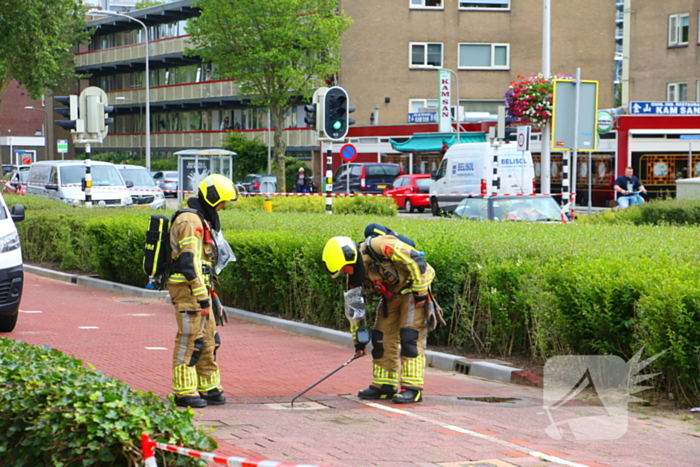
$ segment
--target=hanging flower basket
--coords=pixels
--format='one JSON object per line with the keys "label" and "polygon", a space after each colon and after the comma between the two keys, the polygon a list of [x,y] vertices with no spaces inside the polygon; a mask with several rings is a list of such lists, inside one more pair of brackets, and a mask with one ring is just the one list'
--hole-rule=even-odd
{"label": "hanging flower basket", "polygon": [[505,95],[506,117],[507,123],[529,124],[541,127],[551,122],[552,112],[553,79],[567,79],[567,76],[559,75],[546,78],[541,74],[533,74],[528,78],[518,75],[519,81],[512,81]]}

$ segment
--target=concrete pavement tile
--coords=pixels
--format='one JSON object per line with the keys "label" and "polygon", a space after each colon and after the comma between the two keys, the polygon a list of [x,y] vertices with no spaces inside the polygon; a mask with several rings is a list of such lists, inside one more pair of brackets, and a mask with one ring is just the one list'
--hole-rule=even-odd
{"label": "concrete pavement tile", "polygon": [[506,451],[501,451],[501,454],[504,454],[510,457],[519,458],[532,457],[530,455],[520,451],[513,450],[510,450]]}

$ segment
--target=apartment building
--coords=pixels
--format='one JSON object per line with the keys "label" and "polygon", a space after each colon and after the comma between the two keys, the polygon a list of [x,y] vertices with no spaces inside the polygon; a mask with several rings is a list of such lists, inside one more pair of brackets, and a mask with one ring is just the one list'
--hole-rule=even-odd
{"label": "apartment building", "polygon": [[625,0],[625,13],[629,27],[629,101],[662,101],[675,102],[700,101],[700,13],[700,0],[666,0],[662,2],[646,2],[642,0]]}
{"label": "apartment building", "polygon": [[[228,129],[240,130],[250,138],[257,137],[267,144],[271,141],[267,109],[250,107],[247,97],[239,94],[239,86],[232,80],[217,79],[215,65],[184,54],[188,46],[186,27],[187,19],[199,15],[194,0],[182,0],[128,13],[129,16],[96,16],[87,25],[95,30],[89,44],[82,44],[76,56],[76,71],[90,76],[80,87],[97,86],[107,91],[109,101],[115,108],[110,133],[101,146],[93,144],[93,151],[132,151],[137,154],[144,145],[144,127],[146,92],[146,59],[148,55],[151,142],[152,154],[169,154],[182,149],[219,147]],[[317,144],[310,129],[297,129],[303,121],[303,102],[299,99],[298,104],[290,109],[285,127],[284,135],[289,154],[307,160]],[[133,17],[146,25],[149,43],[147,51],[144,27],[128,18]]]}
{"label": "apartment building", "polygon": [[[373,114],[380,124],[410,124],[409,114],[438,105],[437,69],[444,68],[454,71],[457,76],[459,104],[467,112],[488,112],[495,114],[510,83],[520,75],[528,76],[542,71],[543,37],[543,0],[537,0],[344,0],[340,0],[341,9],[355,21],[343,37],[342,55],[343,63],[339,83],[348,90],[353,105],[357,106],[356,118],[359,125],[369,125]],[[602,108],[613,106],[613,93],[616,14],[615,0],[557,0],[551,2],[551,73],[574,76],[577,67],[582,69],[582,79],[600,81],[599,103]]]}

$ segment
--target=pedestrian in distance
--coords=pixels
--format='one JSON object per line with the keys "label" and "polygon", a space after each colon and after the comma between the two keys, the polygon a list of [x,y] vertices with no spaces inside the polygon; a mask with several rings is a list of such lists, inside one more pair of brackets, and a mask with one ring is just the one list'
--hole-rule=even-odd
{"label": "pedestrian in distance", "polygon": [[295,182],[296,190],[297,193],[304,193],[306,190],[306,180],[305,171],[303,167],[300,167],[296,176]]}
{"label": "pedestrian in distance", "polygon": [[[435,276],[434,270],[425,260],[422,253],[387,229],[388,234],[373,233],[372,224],[365,231],[366,239],[359,245],[347,237],[333,237],[325,244],[322,260],[325,271],[334,278],[343,273],[348,275],[348,292],[346,296],[346,311],[348,307],[347,298],[350,291],[361,288],[364,300],[378,299],[374,328],[371,333],[373,365],[373,378],[369,387],[358,392],[358,398],[370,400],[390,399],[395,403],[404,404],[421,402],[424,384],[426,339],[428,331],[435,329],[438,319],[443,325],[442,312],[437,305],[429,288]],[[351,329],[357,355],[364,355],[366,343],[358,342],[356,329],[364,327],[364,323],[360,323]]]}
{"label": "pedestrian in distance", "polygon": [[220,126],[220,130],[223,131],[230,129],[229,121],[229,117],[227,115],[223,120]]}
{"label": "pedestrian in distance", "polygon": [[640,181],[635,175],[632,167],[627,167],[624,175],[617,177],[614,183],[614,189],[618,195],[617,200],[619,209],[627,209],[630,204],[642,204],[644,201],[639,192],[647,193],[647,191]]}
{"label": "pedestrian in distance", "polygon": [[216,352],[220,345],[220,339],[216,329],[216,321],[221,321],[223,311],[213,291],[214,274],[218,274],[228,262],[235,259],[228,243],[223,239],[219,214],[228,201],[235,201],[238,195],[233,183],[222,175],[214,174],[208,176],[199,184],[197,196],[188,199],[187,206],[174,214],[170,229],[171,261],[166,283],[175,311],[178,328],[173,351],[173,390],[177,406],[199,408],[209,405],[223,405],[226,400],[216,359]]}

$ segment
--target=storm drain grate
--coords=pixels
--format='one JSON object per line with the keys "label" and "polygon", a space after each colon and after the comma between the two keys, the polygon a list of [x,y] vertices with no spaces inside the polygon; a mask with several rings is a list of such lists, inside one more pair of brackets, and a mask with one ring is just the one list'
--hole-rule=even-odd
{"label": "storm drain grate", "polygon": [[454,364],[454,371],[463,374],[468,375],[470,372],[470,367],[471,367],[470,363],[462,361],[455,361]]}
{"label": "storm drain grate", "polygon": [[519,398],[511,397],[489,396],[458,396],[456,399],[476,402],[495,403],[509,403],[518,401],[522,400]]}

